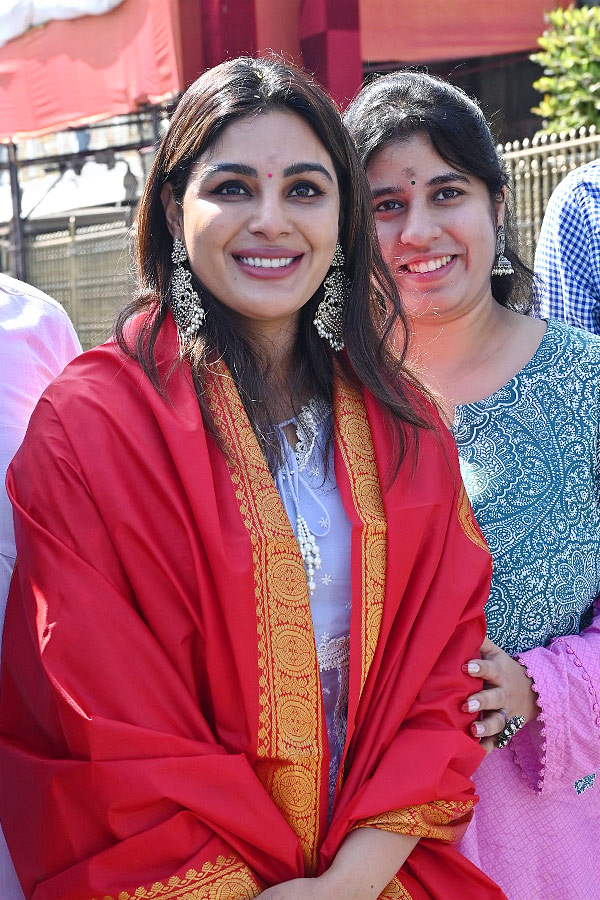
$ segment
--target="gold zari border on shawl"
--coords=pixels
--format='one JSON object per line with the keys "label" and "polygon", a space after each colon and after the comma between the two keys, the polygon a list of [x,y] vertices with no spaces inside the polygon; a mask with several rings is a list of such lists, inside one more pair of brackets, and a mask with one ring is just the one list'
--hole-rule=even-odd
{"label": "gold zari border on shawl", "polygon": [[352,828],[369,827],[419,837],[432,838],[448,842],[456,842],[462,837],[467,823],[463,821],[473,808],[474,801],[451,801],[435,800],[427,803],[379,814],[360,821]]}
{"label": "gold zari border on shawl", "polygon": [[489,553],[489,549],[475,520],[470,501],[466,492],[464,485],[461,485],[458,498],[457,507],[457,511],[459,522],[463,531],[470,540],[482,549]]}
{"label": "gold zari border on shawl", "polygon": [[399,880],[396,875],[380,895],[378,900],[412,900],[412,896]]}
{"label": "gold zari border on shawl", "polygon": [[[248,868],[239,858],[218,856],[214,864],[209,862],[204,863],[200,872],[193,869],[188,870],[183,878],[172,876],[166,883],[157,882],[147,889],[139,886],[132,895],[125,891],[118,894],[117,900],[250,900],[260,893],[260,887]],[[111,895],[92,900],[116,900]]]}
{"label": "gold zari border on shawl", "polygon": [[362,692],[375,652],[379,635],[383,611],[387,552],[387,527],[372,438],[362,397],[358,391],[340,379],[336,379],[334,394],[335,422],[335,436],[348,473],[354,506],[362,523],[361,542],[361,563],[362,615],[361,632],[362,640],[360,688]]}
{"label": "gold zari border on shawl", "polygon": [[298,546],[280,497],[242,404],[234,382],[225,367],[220,363],[209,385],[209,398],[223,438],[230,473],[243,520],[252,544],[257,624],[259,678],[259,711],[257,775],[298,837],[302,848],[307,875],[316,874],[321,806],[321,786],[323,775],[323,716],[321,688],[305,570]]}

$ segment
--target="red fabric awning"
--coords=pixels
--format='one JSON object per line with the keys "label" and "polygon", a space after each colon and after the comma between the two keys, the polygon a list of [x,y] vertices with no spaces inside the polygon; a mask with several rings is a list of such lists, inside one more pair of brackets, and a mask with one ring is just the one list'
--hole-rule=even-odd
{"label": "red fabric awning", "polygon": [[474,0],[330,0],[206,0],[125,0],[110,13],[65,21],[56,21],[30,31],[0,48],[0,140],[52,131],[137,110],[142,104],[159,102],[183,90],[206,67],[241,53],[264,53],[268,48],[283,52],[312,70],[342,105],[357,90],[361,77],[361,63],[413,63],[532,50],[544,27],[544,10],[568,4],[569,0],[520,0],[518,16],[507,14],[505,6]]}
{"label": "red fabric awning", "polygon": [[0,48],[0,141],[20,135],[55,131],[90,120],[106,118],[133,111],[145,104],[159,102],[183,89],[179,44],[179,6],[177,0],[125,0],[122,4],[105,15],[84,17],[66,21],[55,21],[29,31]]}
{"label": "red fabric awning", "polygon": [[406,63],[436,61],[528,51],[536,47],[536,40],[545,28],[544,13],[553,8],[569,6],[570,0],[520,0],[517,11],[505,3],[491,3],[480,0],[365,0],[360,0],[361,46],[362,60],[369,63],[395,61]]}
{"label": "red fabric awning", "polygon": [[362,64],[360,52],[359,7],[358,0],[305,0],[301,5],[299,21],[300,42],[304,66],[315,75],[342,107],[346,105],[360,87],[362,76]]}

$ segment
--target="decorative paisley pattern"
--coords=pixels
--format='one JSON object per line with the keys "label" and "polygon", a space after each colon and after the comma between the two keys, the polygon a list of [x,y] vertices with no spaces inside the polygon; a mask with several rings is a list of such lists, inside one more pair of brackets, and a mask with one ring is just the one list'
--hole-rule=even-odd
{"label": "decorative paisley pattern", "polygon": [[478,522],[494,559],[492,587],[486,610],[489,637],[511,655],[547,643],[555,636],[577,633],[585,623],[585,615],[600,590],[600,340],[595,336],[552,320],[533,359],[507,384],[485,400],[457,407],[453,427],[464,483]]}

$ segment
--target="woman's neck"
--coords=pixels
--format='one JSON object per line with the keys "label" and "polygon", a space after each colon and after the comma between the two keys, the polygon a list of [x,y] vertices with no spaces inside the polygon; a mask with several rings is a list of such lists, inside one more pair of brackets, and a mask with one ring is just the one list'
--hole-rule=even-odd
{"label": "woman's neck", "polygon": [[274,420],[282,421],[292,416],[298,403],[303,402],[308,398],[295,398],[292,391],[294,350],[297,337],[297,329],[262,326],[260,327],[249,327],[246,332],[252,344],[261,368],[264,373],[264,383],[270,398],[269,404]]}
{"label": "woman's neck", "polygon": [[417,375],[437,398],[447,418],[452,421],[455,406],[480,400],[495,392],[519,372],[535,353],[545,331],[545,323],[516,313],[492,300],[461,314],[435,317],[416,317],[410,320],[412,334],[409,345],[409,359]]}

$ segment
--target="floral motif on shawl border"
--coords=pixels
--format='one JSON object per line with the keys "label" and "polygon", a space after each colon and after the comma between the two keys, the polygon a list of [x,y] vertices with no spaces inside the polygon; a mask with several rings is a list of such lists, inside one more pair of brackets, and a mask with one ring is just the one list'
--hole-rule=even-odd
{"label": "floral motif on shawl border", "polygon": [[412,896],[402,884],[399,879],[395,876],[380,895],[378,900],[412,900]]}
{"label": "floral motif on shawl border", "polygon": [[335,436],[348,473],[354,505],[363,526],[361,536],[362,644],[361,692],[373,659],[380,631],[384,600],[387,548],[387,527],[372,438],[362,397],[358,391],[337,378],[334,391]]}
{"label": "floral motif on shawl border", "polygon": [[474,801],[451,801],[435,800],[427,803],[383,813],[361,821],[354,828],[371,827],[403,834],[436,839],[452,843],[458,842],[466,829],[468,822],[467,818],[474,806]]}
{"label": "floral motif on shawl border", "polygon": [[[260,888],[247,866],[240,860],[234,857],[218,856],[214,865],[206,861],[200,872],[190,869],[182,879],[176,876],[169,878],[167,883],[156,882],[148,889],[138,888],[133,895],[126,892],[119,893],[117,900],[250,900],[259,893]],[[114,898],[105,896],[100,900],[114,900]]]}

